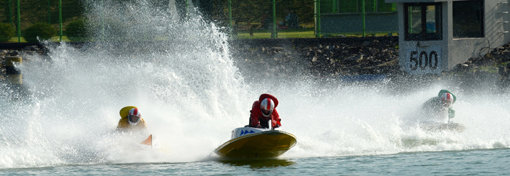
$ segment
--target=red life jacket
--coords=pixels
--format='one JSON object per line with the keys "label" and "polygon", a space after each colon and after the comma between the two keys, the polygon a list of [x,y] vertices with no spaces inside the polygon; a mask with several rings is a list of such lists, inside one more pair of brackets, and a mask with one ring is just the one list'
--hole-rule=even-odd
{"label": "red life jacket", "polygon": [[[255,101],[252,106],[250,118],[249,127],[254,127],[269,128],[269,126],[268,121],[271,120],[271,126],[272,128],[276,128],[281,126],[280,120],[281,122],[281,120],[277,111],[276,108],[278,104],[278,100],[273,96],[269,94],[262,94],[259,98],[259,100]],[[275,106],[275,108],[270,116],[271,117],[264,117],[260,108],[260,103],[264,98],[269,98],[274,102]]]}

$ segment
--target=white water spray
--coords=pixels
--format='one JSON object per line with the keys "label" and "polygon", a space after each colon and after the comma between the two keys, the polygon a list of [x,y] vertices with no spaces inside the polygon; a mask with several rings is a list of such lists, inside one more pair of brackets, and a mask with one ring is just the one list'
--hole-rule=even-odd
{"label": "white water spray", "polygon": [[[49,46],[48,57],[35,55],[27,58],[21,69],[30,94],[24,101],[8,100],[13,91],[2,84],[0,105],[3,111],[5,120],[0,125],[0,168],[31,167],[88,163],[158,162],[182,162],[203,160],[213,156],[212,151],[230,138],[231,129],[248,124],[250,105],[262,93],[271,93],[280,99],[278,110],[282,118],[282,130],[295,134],[298,141],[297,145],[282,157],[303,157],[383,154],[403,152],[504,148],[510,147],[510,116],[508,94],[498,95],[493,93],[473,94],[464,93],[459,87],[438,84],[398,93],[390,91],[385,81],[371,85],[344,85],[341,81],[327,87],[308,79],[290,83],[272,84],[270,79],[255,83],[245,82],[230,56],[227,37],[213,24],[204,22],[199,15],[191,13],[188,19],[175,18],[175,11],[155,10],[148,1],[116,3],[108,1],[103,4],[90,4],[88,11],[93,36],[99,41],[79,49],[63,44],[59,46]],[[453,120],[466,126],[465,132],[427,132],[403,123],[429,98],[445,87],[457,94],[458,100],[454,106],[458,116]],[[139,148],[125,145],[139,142],[113,132],[119,119],[118,110],[127,105],[138,106],[158,144],[156,149]]]}

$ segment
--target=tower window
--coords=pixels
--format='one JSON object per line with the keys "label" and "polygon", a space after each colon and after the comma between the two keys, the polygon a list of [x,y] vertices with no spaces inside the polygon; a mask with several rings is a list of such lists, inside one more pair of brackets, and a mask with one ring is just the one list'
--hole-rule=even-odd
{"label": "tower window", "polygon": [[405,27],[405,40],[441,40],[442,36],[441,9],[441,3],[404,3]]}

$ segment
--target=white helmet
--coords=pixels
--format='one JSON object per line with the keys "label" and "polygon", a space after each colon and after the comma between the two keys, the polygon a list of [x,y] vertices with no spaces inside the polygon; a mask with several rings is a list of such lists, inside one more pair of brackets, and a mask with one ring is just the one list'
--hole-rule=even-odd
{"label": "white helmet", "polygon": [[452,105],[454,101],[454,96],[453,98],[452,94],[445,92],[447,93],[443,93],[441,96],[441,101],[442,105],[445,105],[443,106],[448,107]]}
{"label": "white helmet", "polygon": [[128,117],[128,121],[130,125],[137,125],[140,121],[141,117],[141,113],[139,112],[137,108],[133,108],[129,110]]}
{"label": "white helmet", "polygon": [[265,98],[265,100],[264,98],[260,104],[260,108],[262,112],[262,115],[265,117],[269,117],[272,113],[274,109],[275,105],[273,101],[269,98]]}

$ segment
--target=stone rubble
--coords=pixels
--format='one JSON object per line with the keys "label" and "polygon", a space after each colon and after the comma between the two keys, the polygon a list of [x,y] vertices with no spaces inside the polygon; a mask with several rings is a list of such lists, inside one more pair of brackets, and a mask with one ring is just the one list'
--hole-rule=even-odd
{"label": "stone rubble", "polygon": [[[341,76],[371,75],[406,76],[406,73],[402,72],[398,64],[398,37],[368,37],[364,38],[338,38],[316,39],[286,39],[238,40],[230,42],[231,54],[236,65],[246,79],[257,79],[261,77],[268,76],[285,78],[290,75],[305,75],[322,78],[337,78]],[[508,85],[510,78],[510,43],[499,47],[491,49],[487,54],[476,58],[470,58],[467,62],[457,65],[451,70],[445,72],[436,79],[442,79],[449,77],[460,77],[473,80],[483,79],[483,75],[498,76],[499,82],[503,85]],[[17,55],[45,54],[45,50],[38,46],[25,46],[21,51],[0,49],[0,62],[4,63],[4,56]],[[3,76],[6,71],[2,66],[0,70]],[[0,76],[0,80],[5,78]]]}

